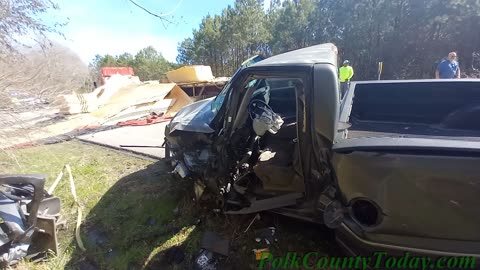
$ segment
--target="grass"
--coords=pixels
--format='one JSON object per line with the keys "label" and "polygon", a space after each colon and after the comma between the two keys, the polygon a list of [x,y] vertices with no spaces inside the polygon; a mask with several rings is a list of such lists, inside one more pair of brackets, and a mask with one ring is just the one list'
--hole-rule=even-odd
{"label": "grass", "polygon": [[[275,216],[263,215],[261,220],[256,222],[247,233],[243,232],[254,215],[226,216],[215,213],[205,206],[196,205],[192,200],[190,182],[173,178],[164,162],[154,162],[100,147],[73,141],[54,145],[46,145],[12,151],[0,152],[0,172],[5,173],[39,173],[47,175],[48,188],[66,163],[71,165],[78,195],[84,214],[81,230],[81,236],[87,247],[87,252],[81,252],[74,239],[74,230],[76,219],[76,211],[70,191],[68,180],[64,178],[53,193],[62,199],[62,219],[66,220],[66,229],[58,232],[59,244],[59,254],[43,263],[21,263],[17,269],[191,269],[193,261],[200,249],[200,239],[204,231],[211,230],[230,240],[230,256],[221,259],[222,269],[255,269],[258,263],[254,258],[252,250],[267,247],[255,242],[254,230],[262,227],[275,226],[279,234],[278,241],[268,247],[277,255],[292,251],[300,252],[314,250],[324,254],[330,254],[334,249],[327,237],[318,226],[295,222]],[[166,251],[175,246],[181,247],[185,253],[185,260],[179,265],[169,262]]]}
{"label": "grass", "polygon": [[[135,239],[146,234],[155,234],[160,226],[153,226],[169,220],[173,214],[172,209],[176,208],[176,198],[169,193],[171,178],[163,164],[137,158],[100,147],[72,142],[34,147],[15,151],[8,151],[0,154],[0,172],[5,173],[39,173],[47,176],[47,188],[53,181],[66,163],[71,165],[78,197],[83,209],[84,219],[82,226],[82,237],[88,249],[87,254],[80,254],[74,239],[74,230],[76,219],[76,210],[66,175],[55,190],[54,194],[62,199],[62,218],[67,221],[67,229],[58,233],[60,254],[55,258],[44,264],[29,265],[30,268],[43,269],[65,269],[66,267],[77,268],[77,262],[91,260],[93,264],[101,268],[121,269],[131,261],[141,262],[150,247],[144,242],[135,243]],[[102,253],[111,249],[122,255],[111,258]],[[103,246],[99,246],[95,237],[104,239]],[[151,226],[145,226],[147,220],[151,220]]]}

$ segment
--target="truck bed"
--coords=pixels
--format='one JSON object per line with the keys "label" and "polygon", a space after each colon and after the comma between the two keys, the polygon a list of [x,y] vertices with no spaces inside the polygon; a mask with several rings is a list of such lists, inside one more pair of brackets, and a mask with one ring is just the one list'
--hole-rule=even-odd
{"label": "truck bed", "polygon": [[342,120],[353,124],[348,130],[348,138],[371,137],[421,137],[476,141],[480,141],[480,90],[480,80],[452,80],[448,81],[436,80],[430,81],[416,81],[386,82],[382,83],[372,82],[357,83],[354,88],[351,102],[351,111],[347,119]]}

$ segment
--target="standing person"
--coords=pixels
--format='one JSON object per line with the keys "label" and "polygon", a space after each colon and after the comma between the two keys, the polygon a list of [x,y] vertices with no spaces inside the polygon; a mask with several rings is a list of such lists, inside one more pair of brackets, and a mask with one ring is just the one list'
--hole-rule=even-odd
{"label": "standing person", "polygon": [[460,78],[460,70],[457,60],[456,62],[457,56],[456,52],[450,52],[448,55],[447,59],[442,60],[438,65],[435,72],[435,78],[438,79],[445,79]]}
{"label": "standing person", "polygon": [[350,65],[350,61],[349,60],[345,60],[342,67],[340,67],[339,71],[339,75],[341,91],[341,98],[343,98],[343,97],[347,91],[350,85],[350,81],[354,74],[354,70],[353,69]]}

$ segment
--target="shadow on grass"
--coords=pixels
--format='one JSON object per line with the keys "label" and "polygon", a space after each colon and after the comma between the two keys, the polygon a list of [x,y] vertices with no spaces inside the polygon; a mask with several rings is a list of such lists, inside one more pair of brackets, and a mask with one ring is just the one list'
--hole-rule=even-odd
{"label": "shadow on grass", "polygon": [[[184,180],[175,179],[168,173],[168,169],[165,163],[161,161],[150,165],[144,169],[124,177],[116,182],[103,196],[86,217],[82,225],[81,234],[88,252],[82,252],[77,248],[65,268],[69,269],[144,269],[158,253],[164,252],[170,247],[178,245],[185,249],[197,248],[188,246],[199,242],[190,238],[195,236],[195,224],[194,213],[186,206],[190,200],[188,185]],[[169,269],[164,267],[155,269]]]}
{"label": "shadow on grass", "polygon": [[200,249],[200,239],[204,231],[213,231],[230,241],[230,255],[219,259],[218,269],[256,269],[258,265],[251,250],[267,247],[265,243],[256,243],[253,230],[273,226],[277,228],[278,241],[268,246],[275,256],[283,255],[290,251],[305,253],[309,251],[315,251],[325,255],[332,255],[337,253],[331,233],[317,225],[304,223],[274,215],[262,214],[261,220],[255,222],[248,231],[244,232],[254,215],[228,216],[217,214],[207,207],[202,208],[193,202],[193,193],[190,181],[177,179],[171,176],[166,162],[160,161],[122,178],[106,192],[98,203],[88,214],[83,223],[81,233],[88,252],[82,252],[77,247],[65,268],[86,270],[107,269],[193,269],[193,262]]}

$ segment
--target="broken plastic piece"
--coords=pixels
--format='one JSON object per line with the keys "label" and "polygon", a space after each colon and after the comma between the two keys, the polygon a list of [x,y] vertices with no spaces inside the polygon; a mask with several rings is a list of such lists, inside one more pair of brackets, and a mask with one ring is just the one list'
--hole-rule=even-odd
{"label": "broken plastic piece", "polygon": [[199,254],[196,258],[194,262],[194,269],[197,270],[216,270],[217,268],[217,259],[212,252],[205,249],[202,249]]}
{"label": "broken plastic piece", "polygon": [[264,151],[260,154],[259,159],[259,161],[267,161],[275,157],[276,153],[277,152],[273,152],[266,150],[268,151]]}
{"label": "broken plastic piece", "polygon": [[203,194],[206,187],[203,183],[197,180],[194,183],[194,187],[195,197],[197,201],[200,199]]}
{"label": "broken plastic piece", "polygon": [[276,229],[275,227],[269,227],[261,229],[255,231],[256,240],[257,239],[259,239],[264,240],[267,245],[269,245],[274,241],[276,241],[275,237]]}
{"label": "broken plastic piece", "polygon": [[250,103],[249,110],[250,116],[252,120],[252,125],[255,132],[258,136],[263,136],[267,131],[273,134],[276,134],[283,124],[284,122],[281,117],[274,112],[265,102],[259,100],[255,100]]}
{"label": "broken plastic piece", "polygon": [[177,173],[181,178],[185,178],[188,174],[188,171],[185,165],[181,162],[179,162],[176,166],[172,173]]}
{"label": "broken plastic piece", "polygon": [[38,256],[43,257],[46,251],[50,250],[57,254],[56,221],[60,212],[60,200],[55,197],[49,197],[45,198],[46,193],[44,189],[45,177],[38,175],[0,175],[0,183],[6,188],[0,195],[0,200],[1,204],[0,211],[1,220],[0,225],[0,247],[2,251],[0,255],[0,267],[5,268],[10,265],[16,264],[23,259]]}
{"label": "broken plastic piece", "polygon": [[255,258],[257,261],[267,257],[270,255],[270,252],[268,248],[263,248],[265,249],[253,249],[254,255],[255,253]]}

